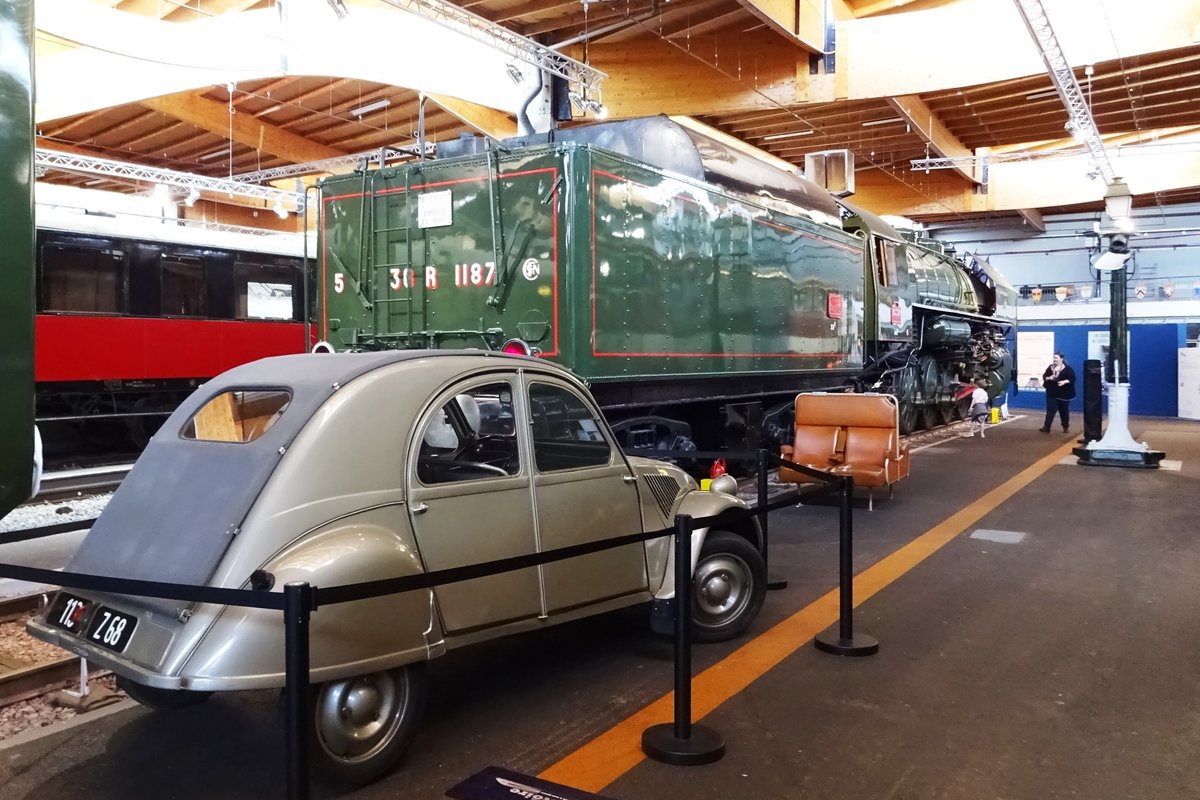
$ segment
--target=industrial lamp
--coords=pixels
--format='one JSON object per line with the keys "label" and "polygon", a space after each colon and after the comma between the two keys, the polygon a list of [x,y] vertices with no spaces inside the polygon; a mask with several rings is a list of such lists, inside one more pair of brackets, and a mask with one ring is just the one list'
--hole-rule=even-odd
{"label": "industrial lamp", "polygon": [[1115,221],[1129,217],[1131,212],[1133,196],[1128,186],[1121,177],[1114,177],[1107,187],[1104,195],[1105,209],[1109,217]]}

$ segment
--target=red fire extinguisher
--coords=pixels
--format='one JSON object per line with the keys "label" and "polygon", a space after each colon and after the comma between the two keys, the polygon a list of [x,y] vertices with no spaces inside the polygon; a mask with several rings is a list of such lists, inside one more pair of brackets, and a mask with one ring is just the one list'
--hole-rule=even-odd
{"label": "red fire extinguisher", "polygon": [[713,463],[710,469],[710,478],[714,479],[727,473],[727,464],[725,458],[718,458]]}

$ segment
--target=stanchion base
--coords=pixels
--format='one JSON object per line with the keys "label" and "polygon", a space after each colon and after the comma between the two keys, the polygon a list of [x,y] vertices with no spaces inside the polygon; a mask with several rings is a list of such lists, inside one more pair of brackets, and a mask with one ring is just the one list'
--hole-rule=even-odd
{"label": "stanchion base", "polygon": [[716,731],[701,725],[692,724],[690,739],[676,739],[673,723],[653,725],[645,730],[642,737],[642,748],[645,755],[657,761],[678,766],[692,766],[712,763],[722,758],[725,752],[725,744],[723,739]]}
{"label": "stanchion base", "polygon": [[780,577],[768,575],[766,585],[766,590],[778,590],[786,588],[788,585],[788,580]]}
{"label": "stanchion base", "polygon": [[855,633],[851,639],[841,639],[836,631],[828,631],[814,637],[814,644],[817,649],[830,654],[846,656],[866,656],[876,654],[879,649],[879,641],[871,636],[859,633]]}

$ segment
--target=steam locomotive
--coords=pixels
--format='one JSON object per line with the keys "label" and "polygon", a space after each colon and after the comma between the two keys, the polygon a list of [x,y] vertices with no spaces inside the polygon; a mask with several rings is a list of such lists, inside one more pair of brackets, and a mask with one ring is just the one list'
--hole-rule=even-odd
{"label": "steam locomotive", "polygon": [[566,365],[588,381],[623,446],[632,450],[742,449],[757,444],[762,433],[781,441],[787,438],[793,397],[801,390],[855,388],[897,394],[906,431],[946,422],[962,413],[961,388],[982,378],[993,396],[1003,391],[1013,363],[1006,345],[1015,324],[1016,293],[986,262],[959,260],[936,245],[904,237],[879,217],[838,201],[823,188],[661,116],[558,130],[495,144],[472,136],[439,146],[439,159],[324,179],[320,187],[317,334],[334,350],[471,347],[541,355]]}
{"label": "steam locomotive", "polygon": [[173,220],[151,219],[41,203],[37,206],[35,351],[36,415],[48,444],[62,439],[65,429],[107,449],[142,446],[161,422],[198,384],[236,365],[266,356],[303,352],[311,345],[305,327],[303,240],[301,236],[185,227]]}

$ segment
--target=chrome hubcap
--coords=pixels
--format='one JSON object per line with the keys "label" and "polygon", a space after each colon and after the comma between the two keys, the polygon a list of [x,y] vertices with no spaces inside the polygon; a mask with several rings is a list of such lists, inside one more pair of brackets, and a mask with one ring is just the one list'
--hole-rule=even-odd
{"label": "chrome hubcap", "polygon": [[750,572],[748,566],[741,560],[729,554],[718,554],[703,561],[698,567],[694,581],[695,591],[695,617],[697,623],[710,625],[719,624],[731,616],[736,615],[749,599]]}
{"label": "chrome hubcap", "polygon": [[404,673],[380,672],[341,681],[331,682],[322,686],[316,701],[316,732],[321,747],[333,757],[348,762],[367,760],[382,749],[392,740],[403,717],[408,701],[407,687],[402,679],[397,679],[396,675]]}

